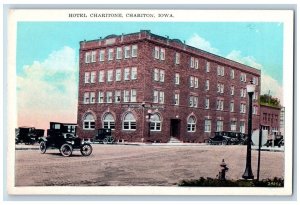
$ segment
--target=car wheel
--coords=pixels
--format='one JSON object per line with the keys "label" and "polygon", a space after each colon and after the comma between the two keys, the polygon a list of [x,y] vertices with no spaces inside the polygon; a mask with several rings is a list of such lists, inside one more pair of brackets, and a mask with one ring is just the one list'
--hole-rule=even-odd
{"label": "car wheel", "polygon": [[222,145],[227,145],[227,141],[225,140],[223,140],[222,143]]}
{"label": "car wheel", "polygon": [[109,138],[108,136],[108,142],[112,144],[113,142],[114,144],[114,139],[111,135]]}
{"label": "car wheel", "polygon": [[67,144],[63,144],[60,148],[60,152],[63,156],[67,157],[71,156],[73,150],[72,146],[66,143]]}
{"label": "car wheel", "polygon": [[46,146],[46,142],[45,141],[41,141],[39,145],[39,149],[42,154],[44,154],[46,151],[47,147]]}
{"label": "car wheel", "polygon": [[80,151],[83,156],[88,156],[92,153],[92,149],[93,150],[91,145],[89,144],[85,144],[81,146]]}
{"label": "car wheel", "polygon": [[108,142],[108,138],[107,137],[103,139],[103,144],[107,144]]}

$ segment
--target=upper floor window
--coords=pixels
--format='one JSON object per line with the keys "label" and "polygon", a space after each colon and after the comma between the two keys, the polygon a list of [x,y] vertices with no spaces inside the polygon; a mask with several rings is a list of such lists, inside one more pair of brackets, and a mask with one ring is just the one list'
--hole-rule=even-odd
{"label": "upper floor window", "polygon": [[246,74],[245,73],[241,73],[240,76],[240,81],[242,82],[246,82]]}
{"label": "upper floor window", "polygon": [[99,71],[99,82],[104,82],[104,70],[100,70],[102,71]]}
{"label": "upper floor window", "polygon": [[91,62],[96,62],[96,51],[92,51],[91,54]]}
{"label": "upper floor window", "polygon": [[205,85],[205,90],[208,91],[209,89],[209,80],[206,80]]}
{"label": "upper floor window", "polygon": [[89,104],[90,99],[89,96],[89,92],[85,92],[84,95],[84,99],[83,100],[84,104]]}
{"label": "upper floor window", "polygon": [[209,109],[210,105],[210,101],[209,98],[205,98],[205,109]]}
{"label": "upper floor window", "polygon": [[206,71],[207,73],[210,72],[210,62],[207,61],[206,64]]}
{"label": "upper floor window", "polygon": [[217,75],[220,76],[224,76],[224,67],[223,66],[219,66],[218,64],[217,69]]}
{"label": "upper floor window", "polygon": [[195,69],[198,69],[199,63],[198,59],[195,59],[195,66],[194,64]]}
{"label": "upper floor window", "polygon": [[164,93],[165,92],[161,91],[154,90],[153,97],[153,101],[154,103],[158,103],[163,104],[164,102]]}
{"label": "upper floor window", "polygon": [[112,82],[113,80],[113,70],[108,70],[107,73],[107,82]]}
{"label": "upper floor window", "polygon": [[137,79],[137,67],[132,67],[131,70],[131,79],[133,80]]}
{"label": "upper floor window", "polygon": [[231,79],[234,79],[235,75],[234,69],[231,69],[230,74]]}
{"label": "upper floor window", "polygon": [[231,95],[234,95],[234,86],[231,86]]}
{"label": "upper floor window", "polygon": [[211,132],[211,120],[209,119],[205,119],[205,132]]}
{"label": "upper floor window", "polygon": [[223,121],[221,120],[217,120],[217,127],[216,131],[223,131]]}
{"label": "upper floor window", "polygon": [[93,104],[94,104],[96,100],[95,97],[95,92],[90,92],[90,103]]}
{"label": "upper floor window", "polygon": [[241,103],[240,106],[240,113],[246,113],[246,104],[245,103]]}
{"label": "upper floor window", "polygon": [[98,97],[98,102],[100,103],[104,103],[104,92],[100,91],[99,90]]}
{"label": "upper floor window", "polygon": [[217,99],[217,110],[221,110],[222,111],[224,107],[224,100],[222,99]]}
{"label": "upper floor window", "polygon": [[160,57],[160,48],[156,46],[155,47],[154,55],[156,59],[159,59]]}
{"label": "upper floor window", "polygon": [[89,72],[85,72],[85,78],[84,82],[87,83],[91,82],[90,81],[89,77],[90,79],[90,73]]}
{"label": "upper floor window", "polygon": [[91,73],[91,83],[95,83],[96,79],[96,73],[97,72],[93,71]]}
{"label": "upper floor window", "polygon": [[120,103],[121,101],[121,91],[117,90],[115,92],[115,103]]}
{"label": "upper floor window", "polygon": [[175,58],[175,64],[180,64],[180,53],[177,53],[176,51]]}
{"label": "upper floor window", "polygon": [[130,91],[128,90],[124,90],[124,102],[130,102]]}
{"label": "upper floor window", "polygon": [[136,89],[132,89],[131,92],[131,100],[129,101],[133,102],[136,102],[137,100],[137,94]]}
{"label": "upper floor window", "polygon": [[220,93],[224,93],[224,84],[222,83],[218,83],[217,86],[217,92]]}
{"label": "upper floor window", "polygon": [[198,96],[190,96],[189,99],[189,107],[197,107],[198,105]]}
{"label": "upper floor window", "polygon": [[230,112],[234,112],[234,102],[230,102]]}
{"label": "upper floor window", "polygon": [[112,48],[111,47],[108,51],[108,60],[113,60],[114,53],[114,49]]}
{"label": "upper floor window", "polygon": [[130,46],[125,46],[125,58],[130,58]]}
{"label": "upper floor window", "polygon": [[124,71],[124,80],[130,80],[130,68],[125,68]]}
{"label": "upper floor window", "polygon": [[138,50],[138,46],[137,45],[133,45],[132,48],[132,57],[137,57]]}
{"label": "upper floor window", "polygon": [[117,69],[116,70],[116,81],[121,81],[121,69],[119,68]]}
{"label": "upper floor window", "polygon": [[90,63],[91,61],[91,53],[90,52],[86,52],[85,55],[85,63]]}
{"label": "upper floor window", "polygon": [[180,74],[179,73],[175,73],[175,84],[178,85],[180,84]]}
{"label": "upper floor window", "polygon": [[164,82],[165,71],[160,69],[155,68],[154,71],[154,80],[157,81]]}
{"label": "upper floor window", "polygon": [[113,102],[112,93],[113,92],[110,91],[106,92],[106,102],[108,103],[112,103]]}
{"label": "upper floor window", "polygon": [[195,59],[196,58],[192,57],[190,59],[190,67],[193,68],[194,68],[195,64]]}
{"label": "upper floor window", "polygon": [[165,49],[163,48],[161,48],[157,46],[155,46],[154,51],[154,55],[155,59],[165,60]]}
{"label": "upper floor window", "polygon": [[258,77],[256,77],[254,76],[252,80],[254,85],[258,85]]}
{"label": "upper floor window", "polygon": [[105,57],[105,50],[100,50],[99,61],[104,61]]}
{"label": "upper floor window", "polygon": [[162,48],[160,50],[160,58],[161,60],[165,60],[165,50],[166,49]]}
{"label": "upper floor window", "polygon": [[117,59],[122,59],[122,47],[117,47],[116,58]]}
{"label": "upper floor window", "polygon": [[179,105],[179,97],[180,97],[179,93],[175,93],[174,96],[174,103],[175,105]]}

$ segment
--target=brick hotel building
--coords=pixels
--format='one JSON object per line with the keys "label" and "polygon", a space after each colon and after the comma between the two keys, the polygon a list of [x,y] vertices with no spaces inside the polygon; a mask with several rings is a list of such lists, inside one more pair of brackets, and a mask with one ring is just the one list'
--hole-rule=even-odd
{"label": "brick hotel building", "polygon": [[[114,137],[118,140],[141,142],[153,141],[160,142],[168,142],[172,136],[183,142],[202,142],[212,136],[215,131],[234,131],[247,133],[248,103],[248,95],[245,86],[252,80],[256,86],[253,102],[253,129],[258,129],[259,121],[260,71],[256,69],[187,45],[177,39],[171,39],[153,34],[148,30],[141,30],[140,32],[123,35],[110,35],[102,39],[80,42],[78,113],[78,136],[85,138],[92,138],[98,128],[111,128]],[[151,116],[150,133],[149,129],[149,116]]]}

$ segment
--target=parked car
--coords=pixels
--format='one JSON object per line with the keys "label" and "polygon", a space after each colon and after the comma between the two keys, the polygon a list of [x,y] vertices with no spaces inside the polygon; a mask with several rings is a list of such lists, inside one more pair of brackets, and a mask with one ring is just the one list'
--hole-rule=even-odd
{"label": "parked car", "polygon": [[44,136],[44,130],[42,129],[36,129],[33,127],[20,127],[15,129],[16,132],[15,141],[16,144],[21,143],[29,144],[33,144],[37,142],[40,137]]}
{"label": "parked car", "polygon": [[230,140],[230,137],[229,137],[225,135],[221,132],[215,132],[215,133],[214,137],[211,137],[208,141],[209,144],[214,145],[218,145],[220,144],[225,145],[229,144]]}
{"label": "parked car", "polygon": [[231,145],[246,144],[247,135],[243,133],[230,131],[218,131],[220,132],[215,132],[214,137],[210,138],[208,141],[209,144],[216,144]]}
{"label": "parked car", "polygon": [[[274,140],[274,146],[278,146],[279,147],[284,146],[284,140],[283,135],[275,135]],[[268,139],[264,146],[267,146],[268,147],[273,145],[273,139]]]}
{"label": "parked car", "polygon": [[85,142],[76,135],[76,129],[77,125],[72,123],[68,123],[50,122],[50,129],[47,130],[47,137],[41,138],[39,147],[42,154],[44,154],[48,148],[57,148],[63,156],[67,156],[67,157],[72,155],[73,150],[78,149],[79,149],[82,155],[85,156],[89,156],[92,152],[92,146],[88,143]]}
{"label": "parked car", "polygon": [[112,135],[111,129],[105,128],[101,128],[99,129],[98,129],[96,134],[93,140],[95,142],[106,144],[109,143],[114,143],[115,141],[114,137]]}

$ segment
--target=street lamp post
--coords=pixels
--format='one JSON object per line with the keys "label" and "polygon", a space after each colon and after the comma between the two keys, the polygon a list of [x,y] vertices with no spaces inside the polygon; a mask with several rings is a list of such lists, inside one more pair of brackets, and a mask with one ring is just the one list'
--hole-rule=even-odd
{"label": "street lamp post", "polygon": [[150,134],[151,126],[151,122],[152,110],[148,110],[146,118],[147,118],[148,122],[148,141],[150,138]]}
{"label": "street lamp post", "polygon": [[247,150],[246,167],[244,173],[242,177],[245,179],[254,179],[254,176],[252,172],[251,163],[251,148],[252,136],[251,138],[252,130],[252,99],[255,89],[255,85],[250,80],[250,84],[248,84],[246,88],[249,96],[249,105],[248,122],[248,131],[247,146]]}

